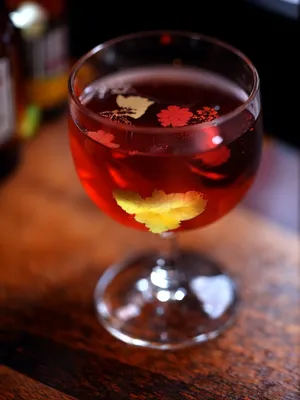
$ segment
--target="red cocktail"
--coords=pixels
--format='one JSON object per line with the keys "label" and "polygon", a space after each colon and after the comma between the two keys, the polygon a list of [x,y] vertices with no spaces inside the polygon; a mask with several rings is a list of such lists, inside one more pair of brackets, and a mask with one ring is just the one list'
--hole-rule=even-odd
{"label": "red cocktail", "polygon": [[[230,46],[205,37],[181,33],[152,32],[120,38],[97,48],[77,63],[70,78],[70,144],[77,172],[84,187],[91,198],[105,213],[126,226],[174,238],[176,232],[202,227],[219,219],[238,204],[253,182],[260,161],[262,136],[257,72],[248,59]],[[176,254],[154,254],[141,256],[123,264],[121,273],[101,278],[95,294],[98,313],[108,330],[121,339],[131,343],[162,348],[178,347],[206,339],[218,333],[230,321],[235,309],[236,299],[234,284],[214,264],[197,255],[176,250]],[[191,284],[200,278],[206,279],[209,290],[224,290],[223,299],[211,294],[212,315],[205,311],[205,301]],[[138,313],[121,322],[120,312],[128,304],[135,308],[139,297]],[[178,320],[172,316],[161,315],[154,310],[162,306],[176,311]],[[188,313],[182,311],[189,308],[197,316],[192,323]],[[216,281],[223,279],[223,287],[214,287]],[[221,310],[214,318],[212,309]],[[188,328],[183,323],[189,319]]]}

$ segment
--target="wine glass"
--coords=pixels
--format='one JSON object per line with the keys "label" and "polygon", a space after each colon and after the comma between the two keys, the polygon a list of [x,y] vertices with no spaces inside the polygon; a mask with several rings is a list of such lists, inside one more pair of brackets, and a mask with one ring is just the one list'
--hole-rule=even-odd
{"label": "wine glass", "polygon": [[197,34],[173,31],[152,31],[128,35],[101,44],[82,57],[73,67],[69,81],[69,100],[70,110],[69,129],[70,145],[77,173],[87,193],[96,205],[115,220],[129,227],[161,236],[168,250],[137,254],[109,268],[98,281],[94,296],[97,314],[104,327],[120,340],[134,345],[164,349],[179,348],[217,337],[233,320],[239,302],[235,284],[217,263],[201,254],[178,248],[176,237],[178,232],[199,228],[218,220],[237,205],[251,186],[259,165],[262,145],[262,128],[260,110],[259,77],[255,68],[247,57],[231,46],[218,40]]}

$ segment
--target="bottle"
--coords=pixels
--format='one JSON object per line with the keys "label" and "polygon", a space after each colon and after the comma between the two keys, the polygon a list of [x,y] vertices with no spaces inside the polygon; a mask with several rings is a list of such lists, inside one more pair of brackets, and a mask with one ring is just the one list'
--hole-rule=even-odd
{"label": "bottle", "polygon": [[18,95],[17,91],[20,91],[19,81],[20,77],[19,72],[18,49],[17,45],[18,41],[17,35],[9,18],[8,11],[6,7],[5,0],[0,0],[0,182],[13,172],[19,164],[20,158],[20,143],[17,130],[17,116],[18,110],[15,99]]}
{"label": "bottle", "polygon": [[8,0],[8,4],[10,9],[10,17],[13,23],[21,32],[23,47],[23,53],[26,65],[25,76],[26,80],[27,94],[29,102],[40,109],[44,120],[57,116],[63,112],[67,103],[67,87],[68,71],[69,67],[68,62],[68,35],[64,15],[64,0],[42,0],[36,1]]}

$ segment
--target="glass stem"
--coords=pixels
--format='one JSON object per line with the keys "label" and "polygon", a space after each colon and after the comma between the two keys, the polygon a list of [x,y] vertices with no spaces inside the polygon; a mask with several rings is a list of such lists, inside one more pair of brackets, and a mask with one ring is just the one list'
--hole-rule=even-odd
{"label": "glass stem", "polygon": [[179,249],[177,237],[173,232],[168,233],[168,232],[160,235],[163,240],[164,246],[162,253],[162,257],[166,262],[170,269],[173,269],[177,261],[178,257]]}
{"label": "glass stem", "polygon": [[160,257],[156,260],[156,264],[152,271],[151,276],[151,281],[153,285],[160,289],[176,290],[180,285],[181,279],[181,275],[177,268],[178,267],[179,253],[179,249],[176,235],[173,233],[165,233],[160,236],[163,240],[164,246]]}

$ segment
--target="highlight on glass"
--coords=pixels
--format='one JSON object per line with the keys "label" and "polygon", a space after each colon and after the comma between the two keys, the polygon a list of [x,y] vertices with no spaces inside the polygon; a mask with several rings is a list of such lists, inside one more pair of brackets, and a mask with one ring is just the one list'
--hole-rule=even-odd
{"label": "highlight on glass", "polygon": [[246,56],[236,49],[215,39],[194,33],[152,31],[123,36],[100,45],[81,58],[74,66],[69,81],[69,102],[70,108],[69,129],[70,145],[77,173],[83,186],[93,202],[113,219],[128,227],[160,235],[164,250],[134,255],[108,268],[98,282],[94,296],[96,310],[100,321],[107,330],[124,342],[140,346],[164,349],[179,348],[216,337],[234,320],[239,298],[234,282],[219,264],[201,254],[178,248],[176,236],[180,232],[204,227],[220,219],[239,203],[253,183],[260,161],[262,142],[262,128],[260,110],[259,78],[256,69]]}

